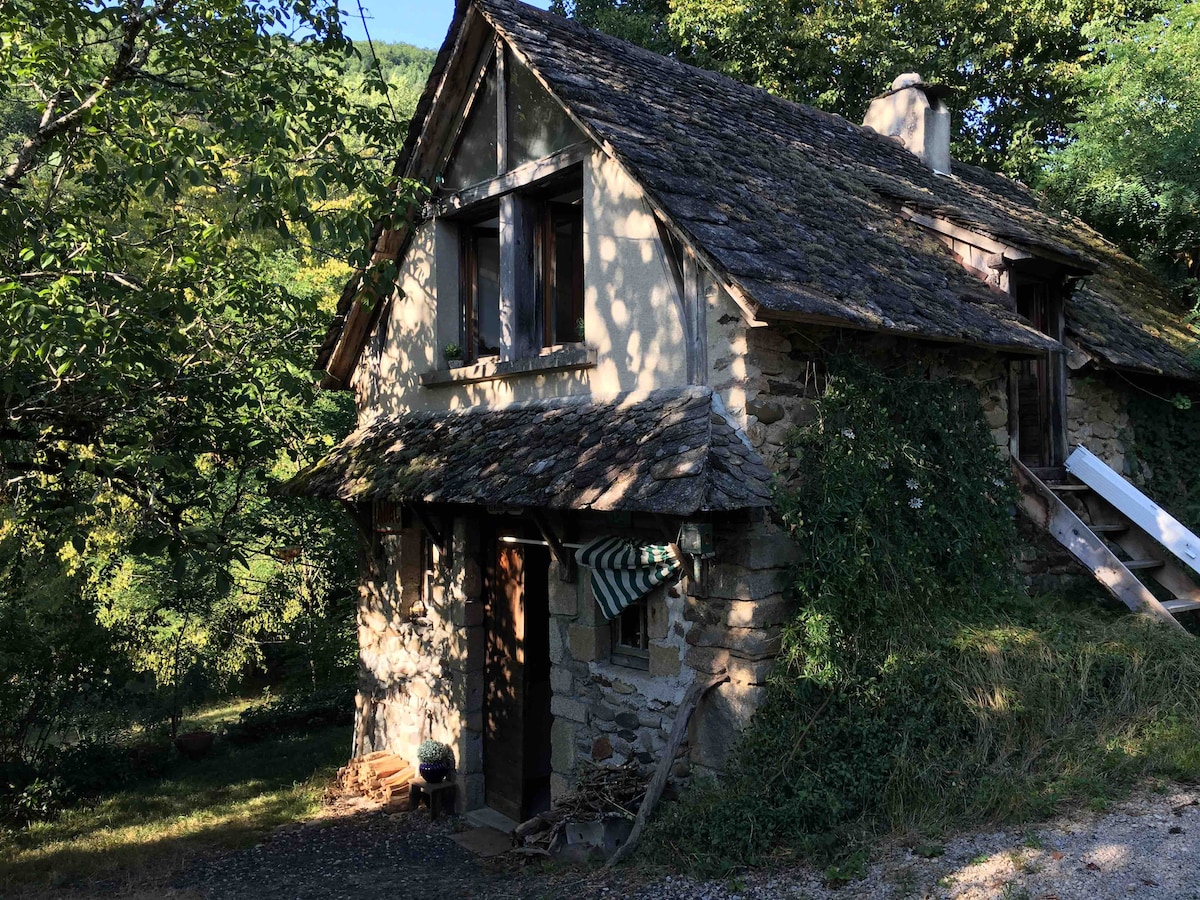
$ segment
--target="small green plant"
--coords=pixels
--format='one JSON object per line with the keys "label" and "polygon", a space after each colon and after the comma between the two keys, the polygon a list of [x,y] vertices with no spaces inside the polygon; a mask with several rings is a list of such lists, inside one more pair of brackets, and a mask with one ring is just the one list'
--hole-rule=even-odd
{"label": "small green plant", "polygon": [[443,352],[444,358],[448,361],[460,361],[463,356],[463,352],[461,346],[456,343],[447,343],[443,348]]}
{"label": "small green plant", "polygon": [[576,320],[575,329],[577,341],[582,342],[585,340],[585,319],[581,317]]}
{"label": "small green plant", "polygon": [[1001,896],[1002,900],[1031,900],[1031,895],[1028,889],[1011,882],[1005,884]]}
{"label": "small green plant", "polygon": [[829,865],[824,872],[824,880],[827,886],[836,888],[865,877],[867,873],[867,857],[863,851],[856,851],[839,864]]}
{"label": "small green plant", "polygon": [[915,846],[913,851],[915,855],[927,859],[937,858],[943,856],[945,852],[944,845],[933,843],[926,843]]}
{"label": "small green plant", "polygon": [[985,854],[978,854],[970,860],[970,865],[981,865],[986,863],[990,858],[990,854],[983,853]]}
{"label": "small green plant", "polygon": [[1024,837],[1024,846],[1030,849],[1041,850],[1045,848],[1045,845],[1039,834],[1033,829],[1026,831]]}
{"label": "small green plant", "polygon": [[454,758],[452,750],[447,744],[434,740],[425,740],[419,747],[417,752],[419,763],[427,765],[453,765]]}

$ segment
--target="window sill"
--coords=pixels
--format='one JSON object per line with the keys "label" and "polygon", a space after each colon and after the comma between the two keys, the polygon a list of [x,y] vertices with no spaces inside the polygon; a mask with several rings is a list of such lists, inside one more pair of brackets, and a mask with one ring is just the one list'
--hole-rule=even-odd
{"label": "window sill", "polygon": [[583,344],[570,344],[546,349],[539,356],[505,361],[487,360],[452,369],[436,369],[419,375],[419,384],[424,387],[468,384],[519,377],[525,375],[593,368],[596,364],[596,351]]}

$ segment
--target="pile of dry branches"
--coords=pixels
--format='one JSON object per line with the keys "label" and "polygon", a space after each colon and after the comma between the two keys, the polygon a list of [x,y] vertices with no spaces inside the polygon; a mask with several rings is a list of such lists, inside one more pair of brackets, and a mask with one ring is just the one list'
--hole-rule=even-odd
{"label": "pile of dry branches", "polygon": [[568,823],[601,821],[605,816],[616,814],[632,820],[637,812],[646,791],[646,779],[639,774],[636,760],[632,760],[619,767],[594,766],[580,776],[577,788],[574,792],[559,799],[551,810],[540,814],[520,824],[514,831],[514,840],[518,847],[528,853],[539,855],[551,853],[563,839],[563,833]]}

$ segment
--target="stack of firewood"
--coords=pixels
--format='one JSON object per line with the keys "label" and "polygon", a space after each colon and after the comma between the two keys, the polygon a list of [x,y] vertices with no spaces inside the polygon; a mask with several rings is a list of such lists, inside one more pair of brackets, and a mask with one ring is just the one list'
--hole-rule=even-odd
{"label": "stack of firewood", "polygon": [[576,791],[557,800],[553,808],[520,824],[513,833],[518,848],[529,854],[540,855],[554,853],[568,823],[592,822],[601,820],[608,815],[619,815],[632,820],[636,814],[647,789],[647,781],[639,774],[636,759],[618,767],[606,767],[595,765],[580,775]]}
{"label": "stack of firewood", "polygon": [[344,767],[339,769],[337,783],[345,797],[362,797],[382,805],[390,811],[400,811],[409,809],[409,786],[415,775],[414,768],[401,757],[383,750],[353,759]]}

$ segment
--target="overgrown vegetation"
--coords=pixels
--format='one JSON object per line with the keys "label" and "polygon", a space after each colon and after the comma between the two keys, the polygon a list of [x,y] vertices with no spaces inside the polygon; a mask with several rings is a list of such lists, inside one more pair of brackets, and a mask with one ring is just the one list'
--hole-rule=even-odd
{"label": "overgrown vegetation", "polygon": [[1012,492],[971,387],[834,363],[816,420],[796,433],[780,503],[800,550],[793,581],[801,609],[785,632],[783,656],[726,781],[691,792],[657,827],[656,840],[703,871],[726,871],[784,853],[842,862],[884,831],[937,835],[950,826],[1045,816],[1064,800],[1102,797],[1138,776],[1200,774],[1200,695],[1177,688],[1200,676],[1200,655],[1187,639],[1104,608],[1094,595],[1081,604],[1057,597],[1027,598],[1013,574]]}
{"label": "overgrown vegetation", "polygon": [[1133,441],[1133,451],[1130,455],[1132,474],[1146,492],[1176,518],[1194,530],[1200,527],[1200,458],[1195,451],[1200,442],[1200,407],[1188,400],[1175,403],[1149,396],[1141,396],[1128,405]]}

